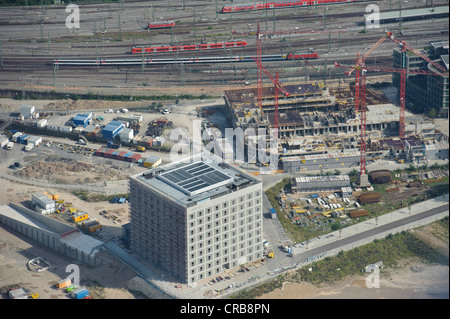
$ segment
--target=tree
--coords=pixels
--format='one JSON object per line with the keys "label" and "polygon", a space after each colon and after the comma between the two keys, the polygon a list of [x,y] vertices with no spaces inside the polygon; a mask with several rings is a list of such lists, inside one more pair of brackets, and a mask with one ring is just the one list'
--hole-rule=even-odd
{"label": "tree", "polygon": [[435,118],[437,115],[437,111],[433,108],[428,112],[427,116],[428,114],[428,117],[433,118]]}

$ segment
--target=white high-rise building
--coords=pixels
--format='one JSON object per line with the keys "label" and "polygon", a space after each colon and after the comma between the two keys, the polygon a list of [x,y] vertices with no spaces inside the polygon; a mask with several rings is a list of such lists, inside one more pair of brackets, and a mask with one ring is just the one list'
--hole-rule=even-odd
{"label": "white high-rise building", "polygon": [[166,165],[130,177],[131,241],[132,250],[152,263],[176,277],[182,282],[192,283],[246,263],[262,258],[263,249],[262,238],[262,184],[258,179],[243,172],[234,166],[208,158],[196,157]]}

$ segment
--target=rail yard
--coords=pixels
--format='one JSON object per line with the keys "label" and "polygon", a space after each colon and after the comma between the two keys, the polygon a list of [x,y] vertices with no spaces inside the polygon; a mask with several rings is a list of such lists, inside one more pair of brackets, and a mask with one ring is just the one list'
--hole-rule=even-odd
{"label": "rail yard", "polygon": [[[364,232],[372,224],[392,225],[392,232],[407,230],[448,215],[449,145],[448,120],[448,0],[361,0],[237,1],[154,1],[132,0],[73,2],[79,6],[79,28],[69,28],[67,5],[57,0],[36,4],[31,0],[0,8],[0,180],[5,186],[0,192],[0,251],[6,250],[0,262],[16,259],[28,266],[16,271],[0,264],[0,298],[90,299],[95,298],[205,299],[224,298],[283,274],[310,265],[315,261],[338,255],[339,249],[326,247],[340,243],[342,231],[359,238],[341,246],[341,252],[387,236],[386,230]],[[211,150],[217,165],[201,161],[189,167],[174,157],[188,149],[191,161]],[[67,263],[81,266],[82,283],[67,281],[63,268]],[[39,273],[39,284],[32,285],[20,280],[20,271]],[[369,4],[380,9],[379,24],[372,29]],[[209,241],[209,228],[223,235]],[[19,258],[13,254],[19,249],[29,249]],[[156,264],[149,256],[165,255]],[[201,144],[203,153],[196,154],[196,142]]]}

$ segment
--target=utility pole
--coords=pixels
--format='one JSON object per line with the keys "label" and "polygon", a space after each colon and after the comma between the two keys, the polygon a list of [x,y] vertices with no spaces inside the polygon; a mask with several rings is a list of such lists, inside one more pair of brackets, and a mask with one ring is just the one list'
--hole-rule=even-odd
{"label": "utility pole", "polygon": [[145,70],[145,62],[144,62],[145,60],[144,55],[144,51],[146,50],[142,49],[142,72],[146,71]]}
{"label": "utility pole", "polygon": [[194,38],[196,39],[197,35],[196,24],[196,11],[194,6],[193,22],[194,26],[193,33]]}
{"label": "utility pole", "polygon": [[119,41],[122,41],[121,23],[120,14],[119,12],[118,17],[118,35]]}
{"label": "utility pole", "polygon": [[1,36],[0,39],[0,67],[3,67],[3,60],[2,51],[1,40]]}
{"label": "utility pole", "polygon": [[43,28],[43,19],[42,12],[41,10],[40,21],[40,37],[42,42],[44,41]]}
{"label": "utility pole", "polygon": [[218,5],[217,0],[215,0],[215,7],[216,15],[216,19],[218,19]]}
{"label": "utility pole", "polygon": [[340,33],[338,33],[338,51],[340,51]]}
{"label": "utility pole", "polygon": [[331,51],[331,33],[329,33],[329,38],[328,43],[329,41],[328,46],[328,53],[332,52]]}
{"label": "utility pole", "polygon": [[[231,12],[230,17],[230,29],[231,39],[233,39],[232,25],[233,17],[233,12]],[[194,9],[195,11],[195,8]]]}
{"label": "utility pole", "polygon": [[273,31],[276,31],[276,22],[275,7],[272,12],[273,12]]}
{"label": "utility pole", "polygon": [[[268,26],[267,13],[268,10],[264,10],[265,18],[265,31],[269,30],[268,29]],[[265,1],[264,3],[264,8],[265,6]]]}
{"label": "utility pole", "polygon": [[56,70],[56,66],[54,63],[52,71],[52,78],[53,86],[55,86],[55,76]]}
{"label": "utility pole", "polygon": [[21,68],[21,72],[22,88],[22,100],[26,99],[25,98],[25,93],[24,84],[25,84],[24,80],[23,67]]}
{"label": "utility pole", "polygon": [[52,52],[51,51],[51,41],[50,36],[48,31],[48,53]]}

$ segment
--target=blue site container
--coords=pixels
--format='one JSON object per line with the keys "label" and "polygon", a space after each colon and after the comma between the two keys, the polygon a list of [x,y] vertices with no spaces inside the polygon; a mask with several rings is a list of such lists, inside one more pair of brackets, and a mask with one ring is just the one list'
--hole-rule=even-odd
{"label": "blue site container", "polygon": [[30,136],[28,135],[24,135],[20,136],[20,140],[18,136],[18,142],[20,142],[20,144],[26,144],[27,140],[27,138]]}
{"label": "blue site container", "polygon": [[74,299],[82,299],[87,296],[89,296],[89,291],[85,288],[82,288],[72,291],[72,295]]}

